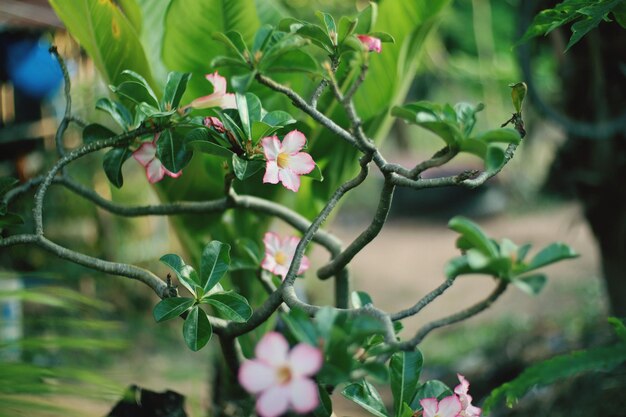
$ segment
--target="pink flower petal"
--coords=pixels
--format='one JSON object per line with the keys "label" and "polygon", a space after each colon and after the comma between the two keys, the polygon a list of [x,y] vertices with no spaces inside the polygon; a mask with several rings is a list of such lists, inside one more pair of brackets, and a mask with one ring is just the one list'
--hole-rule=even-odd
{"label": "pink flower petal", "polygon": [[261,264],[262,269],[264,269],[273,273],[275,273],[275,269],[277,266],[276,260],[275,259],[272,255],[266,254]]}
{"label": "pink flower petal", "polygon": [[462,406],[460,400],[455,395],[451,395],[442,399],[439,403],[437,416],[442,417],[457,417],[462,410]]}
{"label": "pink flower petal", "polygon": [[276,160],[268,160],[266,164],[266,170],[263,179],[263,183],[267,183],[276,184],[279,182],[279,168],[277,164]]}
{"label": "pink flower petal", "polygon": [[272,254],[276,253],[282,246],[282,241],[280,237],[277,233],[271,232],[266,232],[263,239],[264,245],[267,253]]}
{"label": "pink flower petal", "polygon": [[306,142],[306,138],[303,133],[297,130],[293,130],[287,134],[284,138],[282,142],[282,150],[290,155],[296,153],[301,150],[304,146]]}
{"label": "pink flower petal", "polygon": [[212,92],[216,95],[222,96],[226,93],[227,83],[225,78],[219,75],[217,71],[214,73],[205,75],[205,77],[213,86],[214,91]]}
{"label": "pink flower petal", "polygon": [[204,109],[214,107],[221,107],[223,100],[221,95],[213,94],[208,95],[194,99],[190,104],[190,106],[196,109]]}
{"label": "pink flower petal", "polygon": [[154,183],[158,182],[162,180],[165,173],[165,170],[161,163],[159,159],[154,158],[146,167],[146,174],[148,179],[150,183]]}
{"label": "pink flower petal", "polygon": [[289,268],[291,261],[286,265],[275,264],[277,265],[274,268],[273,273],[282,277],[282,281],[286,278]]}
{"label": "pink flower petal", "polygon": [[145,167],[155,158],[156,154],[156,145],[152,142],[145,142],[135,151],[134,151],[132,155],[134,159],[138,161],[141,165]]}
{"label": "pink flower petal", "polygon": [[224,94],[221,99],[221,102],[219,106],[224,109],[237,109],[236,98],[235,94],[229,93],[228,94]]}
{"label": "pink flower petal", "polygon": [[319,398],[317,386],[312,380],[305,378],[298,378],[293,380],[289,385],[290,395],[290,402],[293,408],[297,413],[302,414],[310,413],[316,408],[319,403]]}
{"label": "pink flower petal", "polygon": [[256,358],[274,366],[279,366],[286,363],[289,346],[286,340],[282,334],[275,332],[269,332],[263,336],[263,337],[255,347],[255,352]]}
{"label": "pink flower petal", "polygon": [[433,417],[436,415],[438,408],[438,402],[436,398],[426,398],[421,400],[420,401],[420,405],[422,406],[423,410],[423,417]]}
{"label": "pink flower petal", "polygon": [[310,262],[307,256],[303,256],[302,260],[301,258],[301,263],[299,268],[297,274],[300,275],[310,268]]}
{"label": "pink flower petal", "polygon": [[300,179],[298,175],[294,172],[289,169],[280,169],[278,173],[278,178],[286,188],[292,191],[297,192],[300,186]]}
{"label": "pink flower petal", "polygon": [[472,405],[468,405],[465,410],[466,414],[470,417],[480,417],[482,412],[482,409],[478,407],[476,407]]}
{"label": "pink flower petal", "polygon": [[299,175],[307,174],[311,172],[315,167],[315,163],[312,158],[308,153],[301,152],[290,156],[288,161],[288,168],[294,172]]}
{"label": "pink flower petal", "polygon": [[244,389],[250,393],[256,394],[267,389],[276,384],[276,373],[274,368],[263,362],[258,360],[245,360],[239,368],[238,376],[238,380]]}
{"label": "pink flower petal", "polygon": [[381,42],[382,41],[378,38],[366,35],[357,35],[357,37],[367,48],[370,52],[374,51],[378,53],[380,53],[382,49]]}
{"label": "pink flower petal", "polygon": [[288,410],[290,393],[288,386],[274,386],[263,392],[256,401],[256,410],[260,417],[277,417],[283,414]]}
{"label": "pink flower petal", "polygon": [[460,382],[460,384],[455,387],[454,392],[459,395],[463,394],[467,394],[469,387],[469,382],[465,379],[463,375],[457,373],[457,376]]}
{"label": "pink flower petal", "polygon": [[278,156],[282,149],[281,144],[277,136],[273,136],[269,137],[261,138],[261,144],[263,148],[265,156],[268,161],[272,160],[276,160]]}
{"label": "pink flower petal", "polygon": [[321,368],[323,363],[323,357],[321,351],[317,348],[305,343],[300,343],[292,349],[289,355],[289,360],[290,368],[294,376],[294,377],[301,376],[311,376],[318,372]]}
{"label": "pink flower petal", "polygon": [[177,173],[173,173],[163,166],[164,173],[169,176],[173,178],[177,178],[181,176],[182,174],[182,170],[178,171]]}

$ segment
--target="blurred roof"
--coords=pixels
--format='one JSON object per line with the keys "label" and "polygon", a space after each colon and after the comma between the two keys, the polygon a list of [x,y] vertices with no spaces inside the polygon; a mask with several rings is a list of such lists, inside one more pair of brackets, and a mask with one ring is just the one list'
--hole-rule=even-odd
{"label": "blurred roof", "polygon": [[44,29],[50,27],[63,28],[62,24],[49,4],[47,0],[0,0],[0,31],[8,29],[22,28],[31,29]]}

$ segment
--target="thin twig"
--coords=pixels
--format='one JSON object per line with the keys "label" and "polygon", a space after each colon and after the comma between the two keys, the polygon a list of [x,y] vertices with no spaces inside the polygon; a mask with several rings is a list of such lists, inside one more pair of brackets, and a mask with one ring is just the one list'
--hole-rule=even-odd
{"label": "thin twig", "polygon": [[390,181],[385,181],[379,198],[379,202],[377,210],[370,224],[346,249],[317,271],[317,276],[321,279],[326,279],[336,274],[341,270],[368,244],[379,234],[386,221],[390,209],[395,187]]}
{"label": "thin twig", "polygon": [[444,282],[421,299],[412,307],[401,311],[397,313],[390,315],[391,321],[397,321],[415,315],[421,311],[425,307],[432,302],[441,295],[454,283],[454,279],[446,279]]}

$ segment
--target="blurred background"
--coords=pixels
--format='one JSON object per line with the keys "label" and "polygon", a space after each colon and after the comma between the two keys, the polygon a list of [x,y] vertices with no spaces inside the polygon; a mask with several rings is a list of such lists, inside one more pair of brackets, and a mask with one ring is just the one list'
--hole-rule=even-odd
{"label": "blurred background", "polygon": [[[540,248],[553,241],[564,241],[582,256],[547,269],[549,284],[536,298],[511,288],[492,308],[467,322],[434,332],[421,346],[425,359],[425,378],[438,378],[454,387],[456,371],[472,381],[472,394],[478,402],[494,388],[514,377],[529,364],[562,353],[607,342],[609,335],[607,315],[626,316],[626,121],[626,30],[606,21],[565,54],[569,28],[515,47],[537,10],[553,6],[556,2],[512,0],[455,0],[443,11],[438,28],[431,34],[407,101],[423,99],[452,104],[461,101],[486,103],[477,129],[495,128],[511,117],[510,83],[525,80],[531,89],[524,116],[528,133],[512,162],[496,178],[480,189],[398,190],[390,218],[382,233],[352,263],[354,289],[370,292],[379,308],[392,311],[409,306],[444,280],[443,267],[455,255],[455,233],[446,228],[447,219],[460,213],[477,221],[492,236]],[[179,323],[155,324],[150,313],[157,299],[140,284],[97,273],[55,258],[28,246],[0,250],[0,406],[0,416],[106,415],[127,385],[132,383],[157,391],[174,390],[185,396],[188,415],[203,416],[211,398],[210,348],[194,354],[183,345]],[[82,119],[106,125],[110,121],[93,110],[96,99],[109,94],[94,66],[66,31],[46,1],[3,0],[0,4],[0,176],[12,176],[26,182],[54,161],[54,134],[64,110],[62,75],[47,49],[54,43],[66,60],[72,80],[73,109]],[[93,256],[141,265],[166,273],[156,262],[162,254],[181,250],[166,218],[120,219],[61,189],[52,188],[45,205],[50,238]],[[495,410],[496,416],[624,415],[624,397],[605,403],[626,386],[623,368],[612,373],[588,375],[530,393],[512,410]],[[125,187],[113,190],[97,162],[87,159],[71,166],[70,172],[108,199],[145,204],[158,201],[138,163],[124,165]],[[494,282],[482,277],[465,277],[417,317],[405,321],[404,337],[410,335],[423,324],[475,303],[491,290]],[[345,202],[329,229],[347,242],[357,236],[373,216],[382,179],[374,175]],[[429,157],[441,147],[440,141],[421,129],[396,122],[382,149],[390,161],[408,165]],[[351,2],[283,0],[283,6],[297,17],[311,19],[316,9],[338,14],[352,10]],[[305,290],[313,302],[331,302],[332,289],[310,274]],[[481,168],[480,161],[464,157],[432,175]],[[360,411],[337,396],[336,415],[362,415]],[[80,130],[71,127],[64,141],[70,147],[81,143]],[[327,254],[315,249],[311,255],[314,265],[324,264]],[[11,229],[11,233],[31,230],[28,218],[23,226]],[[30,208],[30,198],[21,198],[17,207]]]}

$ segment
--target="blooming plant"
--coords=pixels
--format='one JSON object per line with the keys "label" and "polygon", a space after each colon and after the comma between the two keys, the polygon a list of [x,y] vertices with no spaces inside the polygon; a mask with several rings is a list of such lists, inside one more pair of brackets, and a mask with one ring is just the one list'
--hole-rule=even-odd
{"label": "blooming plant", "polygon": [[[374,30],[377,16],[386,16],[387,21],[409,18],[395,9],[394,2],[380,2],[338,21],[329,13],[318,13],[318,24],[287,17],[272,25],[259,25],[214,33],[211,39],[224,45],[221,56],[214,50],[192,50],[228,77],[234,93],[227,93],[227,78],[214,71],[205,77],[214,87],[209,95],[189,81],[193,73],[172,71],[162,85],[154,81],[142,54],[121,54],[116,48],[98,60],[116,98],[101,98],[95,106],[117,122],[119,135],[96,123],[83,128],[83,144],[70,151],[62,140],[68,124],[78,121],[71,114],[68,83],[66,113],[56,136],[59,159],[38,178],[19,186],[7,178],[0,182],[2,228],[18,221],[19,216],[6,210],[14,199],[37,186],[33,212],[34,231],[1,237],[0,248],[30,243],[62,258],[96,270],[140,281],[161,299],[152,310],[156,322],[181,319],[183,339],[192,351],[203,349],[214,335],[219,338],[224,367],[220,376],[225,386],[242,387],[249,395],[244,399],[236,388],[213,406],[237,407],[240,415],[278,416],[288,412],[326,416],[332,415],[331,393],[337,391],[375,416],[477,417],[482,410],[472,405],[468,381],[462,375],[454,392],[440,381],[420,381],[423,359],[418,347],[433,330],[471,317],[489,307],[511,285],[535,294],[547,280],[536,269],[577,255],[566,245],[555,242],[529,257],[530,246],[488,237],[476,223],[457,215],[448,224],[458,234],[457,247],[461,253],[445,265],[442,283],[427,294],[416,294],[416,304],[394,312],[381,310],[371,295],[350,289],[348,264],[378,235],[385,223],[397,187],[420,189],[445,186],[478,187],[499,173],[513,156],[525,133],[521,107],[525,83],[514,84],[512,128],[496,127],[480,133],[474,129],[482,104],[442,104],[420,101],[392,107],[391,99],[376,104],[377,94],[386,88],[382,74],[396,73],[380,66],[383,57],[403,65],[414,56],[386,56],[380,44],[398,42],[403,54],[410,54],[425,34],[408,24],[388,28],[394,35]],[[98,259],[64,247],[46,238],[42,204],[52,183],[63,186],[107,210],[123,216],[197,214],[199,222],[176,229],[190,243],[209,232],[223,239],[198,247],[188,243],[186,249],[199,260],[194,268],[176,253],[160,257],[165,267],[150,264],[149,269]],[[181,189],[158,188],[163,196],[177,200],[155,205],[128,206],[109,201],[74,181],[65,166],[104,148],[103,169],[113,187],[123,187],[122,165],[131,155],[142,164],[151,183],[192,170],[176,183],[196,179],[204,187],[182,199]],[[353,189],[360,186],[375,168],[382,182],[378,208],[370,225],[353,241],[345,245],[322,226],[340,202]],[[423,325],[411,338],[400,337],[401,322],[410,319],[466,274],[483,274],[494,278],[494,291],[472,307]],[[432,157],[408,167],[388,162],[373,137],[383,137],[386,117],[396,117],[436,134],[444,147]],[[91,8],[79,8],[72,2],[50,1],[63,19],[89,49],[98,44],[73,16],[81,15],[105,36],[110,36],[110,26],[97,26],[109,17],[128,23],[118,8],[93,0]],[[312,264],[304,253],[314,242],[330,253],[330,259],[315,270],[318,279],[335,279],[335,304],[321,305],[304,301],[294,285],[298,274],[310,281]],[[166,10],[168,24],[178,30],[164,34],[185,44],[196,30],[198,43],[206,38],[205,27],[185,21],[207,15],[202,3],[187,2],[183,16],[179,2],[171,2]],[[465,152],[483,162],[483,170],[431,178],[421,176],[426,171],[443,165]],[[424,13],[431,9],[433,19],[438,11],[433,0],[402,3],[425,19],[422,31],[434,26]],[[388,409],[371,381],[390,385],[394,409]],[[286,238],[269,231],[271,219],[278,219],[294,230]],[[139,43],[131,26],[119,30],[130,50]],[[120,59],[134,69],[119,72]],[[263,185],[280,183],[291,192]],[[201,160],[202,171],[190,163],[192,158]],[[267,271],[282,279],[267,279]],[[198,63],[186,63],[195,72]]]}
{"label": "blooming plant", "polygon": [[271,332],[265,335],[256,346],[255,351],[256,359],[244,361],[239,370],[238,379],[244,389],[250,393],[258,396],[256,404],[256,410],[261,417],[276,417],[283,414],[290,408],[299,413],[304,414],[312,412],[318,405],[317,385],[311,378],[321,369],[323,358],[320,350],[305,343],[300,343],[290,351],[288,343],[281,333]]}

